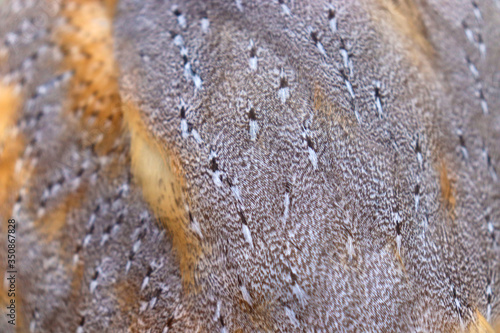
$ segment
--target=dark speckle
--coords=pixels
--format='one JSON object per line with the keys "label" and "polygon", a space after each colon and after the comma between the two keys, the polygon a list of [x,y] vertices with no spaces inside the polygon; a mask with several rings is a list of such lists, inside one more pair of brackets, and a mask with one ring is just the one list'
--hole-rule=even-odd
{"label": "dark speckle", "polygon": [[280,78],[280,87],[278,88],[282,89],[280,88],[284,88],[288,87],[288,83],[285,77],[281,77],[283,78]]}
{"label": "dark speckle", "polygon": [[82,176],[85,170],[84,168],[80,168],[77,173],[76,175],[77,177],[78,178]]}
{"label": "dark speckle", "polygon": [[240,210],[238,213],[240,217],[241,221],[244,225],[247,225],[247,221],[244,215]]}
{"label": "dark speckle", "polygon": [[256,114],[254,108],[251,108],[249,112],[249,119],[254,121],[258,119],[256,119]]}
{"label": "dark speckle", "polygon": [[331,20],[335,18],[335,10],[331,9],[329,9],[328,12],[328,20]]}
{"label": "dark speckle", "polygon": [[256,57],[256,51],[255,47],[252,47],[250,51],[250,57],[252,58]]}
{"label": "dark speckle", "polygon": [[316,45],[319,41],[319,39],[316,32],[314,31],[312,31],[310,35],[311,37],[311,38]]}
{"label": "dark speckle", "polygon": [[416,143],[415,148],[415,152],[417,153],[421,153],[421,147],[419,143],[419,140],[418,137]]}
{"label": "dark speckle", "polygon": [[464,137],[461,135],[459,135],[459,141],[461,146],[464,147],[466,146]]}
{"label": "dark speckle", "polygon": [[308,147],[312,149],[314,149],[314,145],[312,141],[308,136],[306,139]]}
{"label": "dark speckle", "polygon": [[174,317],[172,316],[170,316],[166,324],[166,327],[171,328],[174,320]]}
{"label": "dark speckle", "polygon": [[219,171],[217,162],[215,158],[215,157],[211,159],[210,164],[210,169],[214,172],[216,172],[218,169]]}

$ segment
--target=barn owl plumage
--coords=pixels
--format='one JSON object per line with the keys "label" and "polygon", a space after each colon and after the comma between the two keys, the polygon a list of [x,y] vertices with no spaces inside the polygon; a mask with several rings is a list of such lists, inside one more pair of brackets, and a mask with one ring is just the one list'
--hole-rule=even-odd
{"label": "barn owl plumage", "polygon": [[[15,327],[2,315],[1,332],[494,332],[500,329],[500,2],[493,0],[451,2],[442,0],[262,1],[13,0],[0,3],[0,160],[1,276],[7,275],[7,220],[16,219],[17,314]],[[0,300],[4,312],[10,300],[3,285]]]}

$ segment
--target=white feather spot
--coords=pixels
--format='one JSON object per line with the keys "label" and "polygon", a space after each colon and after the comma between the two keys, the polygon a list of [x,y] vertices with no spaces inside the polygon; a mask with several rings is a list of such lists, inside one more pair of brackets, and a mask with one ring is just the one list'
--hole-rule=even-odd
{"label": "white feather spot", "polygon": [[349,258],[349,261],[352,261],[354,254],[354,249],[353,240],[351,236],[349,234],[347,244],[347,250]]}
{"label": "white feather spot", "polygon": [[494,227],[492,221],[488,221],[487,228],[488,226],[488,230],[492,235],[494,231]]}
{"label": "white feather spot", "polygon": [[283,224],[286,224],[286,222],[288,218],[289,214],[290,198],[290,197],[289,193],[285,193],[284,207],[283,220]]}
{"label": "white feather spot", "polygon": [[473,63],[469,61],[468,63],[469,69],[472,74],[475,78],[478,78],[479,77],[479,73],[476,67]]}
{"label": "white feather spot", "polygon": [[74,268],[77,264],[79,260],[79,256],[77,253],[73,255],[73,266]]}
{"label": "white feather spot", "polygon": [[357,122],[360,123],[361,123],[361,118],[357,109],[356,108],[354,112]]}
{"label": "white feather spot", "polygon": [[479,45],[479,50],[482,58],[484,59],[486,56],[486,45],[484,43],[480,42]]}
{"label": "white feather spot", "polygon": [[462,146],[460,146],[460,149],[464,158],[465,159],[467,160],[469,156],[468,155],[468,151],[466,147]]}
{"label": "white feather spot", "polygon": [[173,40],[174,44],[175,45],[179,47],[182,47],[184,43],[184,41],[181,35],[176,35]]}
{"label": "white feather spot", "polygon": [[196,218],[193,217],[193,219],[191,225],[192,230],[202,239],[203,239],[203,236],[200,225]]}
{"label": "white feather spot", "polygon": [[466,36],[469,41],[469,42],[473,43],[475,42],[474,40],[474,36],[473,31],[469,28],[466,27],[465,30],[464,28]]}
{"label": "white feather spot", "polygon": [[250,247],[253,248],[253,243],[251,233],[247,225],[243,224],[242,225],[242,231],[246,242],[249,243]]}
{"label": "white feather spot", "polygon": [[241,194],[239,189],[238,186],[234,185],[235,186],[231,186],[231,190],[235,198],[238,202],[241,202]]}
{"label": "white feather spot", "polygon": [[18,35],[14,34],[16,33],[10,32],[8,33],[7,33],[6,37],[6,41],[10,44],[12,45],[15,44],[18,38]]}
{"label": "white feather spot", "polygon": [[141,287],[141,291],[144,290],[149,283],[149,278],[150,280],[149,276],[146,276],[143,280]]}
{"label": "white feather spot", "polygon": [[177,16],[177,21],[179,25],[182,29],[185,29],[187,26],[187,22],[185,16],[181,14]]}
{"label": "white feather spot", "polygon": [[345,82],[347,88],[349,93],[354,100],[355,96],[355,95],[351,84],[349,80],[346,79]]}
{"label": "white feather spot", "polygon": [[249,133],[250,131],[250,137],[252,141],[254,141],[256,140],[259,129],[259,126],[257,121],[255,120],[250,120],[250,128]]}
{"label": "white feather spot", "polygon": [[138,240],[134,243],[133,248],[133,253],[137,253],[137,252],[139,249],[141,244],[141,240]]}
{"label": "white feather spot", "polygon": [[[487,307],[487,318],[486,318],[488,322],[491,322],[491,315],[492,305],[489,301]],[[491,285],[492,284],[488,285],[486,293],[489,298],[491,298],[493,294],[492,291]]]}
{"label": "white feather spot", "polygon": [[145,311],[146,311],[147,307],[148,307],[148,303],[146,302],[141,301],[140,304],[139,312],[142,313]]}
{"label": "white feather spot", "polygon": [[21,204],[18,202],[17,201],[14,205],[12,212],[13,216],[18,216],[19,213],[21,208]]}
{"label": "white feather spot", "polygon": [[290,92],[288,87],[283,87],[285,88],[280,88],[278,92],[278,96],[283,104],[287,101],[286,100],[290,97]]}
{"label": "white feather spot", "polygon": [[401,245],[402,239],[401,235],[397,235],[396,237],[396,241],[397,247],[398,255],[401,256]]}
{"label": "white feather spot", "polygon": [[[280,87],[279,89],[278,92],[278,96],[282,103],[283,105],[290,96],[290,91],[288,85],[284,86],[286,87]],[[280,75],[280,86],[281,86],[281,80],[285,79],[286,77],[284,70],[282,68]]]}
{"label": "white feather spot", "polygon": [[292,288],[292,291],[293,293],[297,298],[302,307],[303,307],[306,305],[308,296],[305,293],[297,283],[295,283]]}
{"label": "white feather spot", "polygon": [[309,159],[312,165],[313,165],[313,169],[315,170],[317,169],[318,161],[316,152],[310,147],[308,147],[309,157]]}
{"label": "white feather spot", "polygon": [[256,57],[251,57],[249,60],[249,65],[252,71],[256,71],[258,67],[258,58]]}
{"label": "white feather spot", "polygon": [[342,57],[344,65],[344,69],[345,68],[347,69],[349,66],[349,58],[347,50],[346,50],[342,48],[340,49],[340,53]]}
{"label": "white feather spot", "polygon": [[291,14],[291,12],[289,8],[286,4],[282,3],[284,4],[281,4],[282,11],[286,16],[290,16]]}
{"label": "white feather spot", "polygon": [[244,300],[251,306],[252,304],[252,300],[250,295],[247,289],[244,285],[241,285],[240,288],[240,290],[242,294]]}
{"label": "white feather spot", "polygon": [[201,137],[197,131],[195,130],[197,129],[193,129],[191,132],[191,134],[197,143],[199,144],[203,143],[203,141]]}
{"label": "white feather spot", "polygon": [[316,42],[318,43],[316,45],[318,49],[323,56],[326,56],[326,52],[323,46],[320,42]]}
{"label": "white feather spot", "polygon": [[184,66],[184,76],[186,80],[190,81],[193,75],[193,72],[191,68],[191,65],[188,61]]}
{"label": "white feather spot", "polygon": [[100,244],[100,246],[102,246],[109,240],[109,236],[108,234],[104,234],[102,237]]}
{"label": "white feather spot", "polygon": [[95,222],[96,216],[93,212],[90,217],[87,224],[87,228],[91,229],[90,228],[94,225]]}
{"label": "white feather spot", "polygon": [[487,102],[483,97],[481,100],[481,106],[483,113],[484,114],[488,114],[488,106]]}
{"label": "white feather spot", "polygon": [[195,74],[192,78],[193,81],[196,88],[196,89],[200,90],[202,87],[202,81],[199,75],[197,74]]}
{"label": "white feather spot", "polygon": [[155,306],[157,302],[157,297],[154,297],[150,300],[149,305],[149,309],[153,309]]}
{"label": "white feather spot", "polygon": [[213,173],[212,177],[214,182],[214,183],[217,187],[221,187],[223,185],[222,182],[220,178],[222,174],[222,171],[218,170],[214,172]]}
{"label": "white feather spot", "polygon": [[297,319],[296,315],[294,311],[287,307],[285,307],[285,312],[294,327],[299,327],[300,325],[299,321]]}
{"label": "white feather spot", "polygon": [[477,20],[480,21],[482,20],[482,16],[481,12],[475,3],[473,7],[474,14]]}
{"label": "white feather spot", "polygon": [[337,21],[335,17],[333,17],[333,18],[329,20],[329,22],[330,30],[334,33],[338,32],[337,31]]}
{"label": "white feather spot", "polygon": [[213,321],[218,321],[220,317],[221,305],[221,301],[218,301],[217,304],[216,311],[213,318]]}
{"label": "white feather spot", "polygon": [[382,116],[383,115],[383,111],[381,101],[379,97],[377,95],[376,100],[376,107],[379,114],[379,116]]}
{"label": "white feather spot", "polygon": [[83,246],[84,248],[87,247],[90,242],[92,238],[92,236],[93,235],[90,234],[86,235],[84,239]]}
{"label": "white feather spot", "polygon": [[91,294],[94,293],[95,290],[98,285],[98,284],[97,280],[93,280],[92,282],[91,280],[90,287],[90,292]]}
{"label": "white feather spot", "polygon": [[181,134],[183,139],[189,138],[187,137],[189,136],[188,129],[188,124],[186,119],[181,119]]}
{"label": "white feather spot", "polygon": [[383,115],[383,109],[381,101],[380,96],[377,95],[376,90],[380,91],[381,84],[380,81],[374,81],[374,84],[376,88],[373,93],[375,99],[375,103],[377,111],[380,117],[384,116]]}
{"label": "white feather spot", "polygon": [[242,0],[235,0],[236,5],[237,9],[241,12],[245,11],[244,10],[242,3]]}
{"label": "white feather spot", "polygon": [[210,24],[210,21],[206,18],[202,18],[201,23],[201,27],[203,35],[204,34],[208,33],[209,28]]}

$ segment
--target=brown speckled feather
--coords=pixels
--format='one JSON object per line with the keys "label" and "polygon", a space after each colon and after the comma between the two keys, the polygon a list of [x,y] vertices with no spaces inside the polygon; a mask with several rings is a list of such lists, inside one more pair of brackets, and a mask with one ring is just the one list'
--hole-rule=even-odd
{"label": "brown speckled feather", "polygon": [[17,327],[11,327],[4,314],[8,300],[4,286],[0,288],[0,331],[39,332],[488,332],[500,331],[500,18],[499,0],[453,1],[438,0],[266,1],[11,0],[0,5],[0,216],[1,220],[0,263],[6,262],[7,219],[17,220]]}

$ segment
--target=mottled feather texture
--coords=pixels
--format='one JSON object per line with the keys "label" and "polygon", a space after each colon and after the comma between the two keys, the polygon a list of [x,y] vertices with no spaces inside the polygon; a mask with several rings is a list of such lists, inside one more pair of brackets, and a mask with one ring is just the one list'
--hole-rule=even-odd
{"label": "mottled feather texture", "polygon": [[[10,0],[0,6],[0,216],[2,223],[0,262],[6,262],[6,224],[9,217],[17,220],[18,294],[18,322],[14,329],[2,314],[0,321],[1,332],[124,332],[489,332],[500,331],[500,18],[499,0],[453,1],[438,0],[268,1]],[[2,312],[8,301],[4,285],[0,291]]]}

